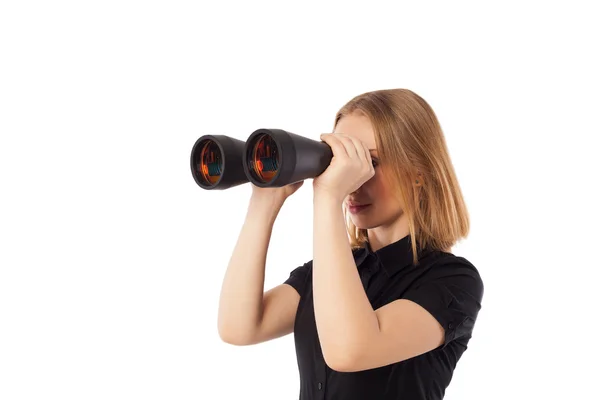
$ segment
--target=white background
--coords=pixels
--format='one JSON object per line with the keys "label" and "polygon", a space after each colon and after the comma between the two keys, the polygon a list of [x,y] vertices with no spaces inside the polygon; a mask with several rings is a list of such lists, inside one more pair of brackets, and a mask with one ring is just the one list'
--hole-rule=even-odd
{"label": "white background", "polygon": [[[598,195],[599,23],[591,2],[421,2],[357,3],[158,1],[46,2],[2,1],[0,9],[0,399],[297,399],[299,382],[292,336],[243,349],[225,344],[218,339],[216,320],[220,285],[246,211],[250,188],[247,184],[227,191],[203,191],[192,179],[188,160],[193,143],[203,134],[227,134],[242,140],[258,127],[281,128],[316,139],[321,132],[331,132],[335,111],[354,96],[375,89],[409,88],[427,99],[440,119],[472,220],[471,235],[452,250],[470,260],[481,271],[486,291],[473,338],[447,391],[446,399],[598,398],[598,253]],[[292,269],[311,259],[312,187],[310,181],[284,205],[275,226],[267,264],[266,289],[284,281]]]}

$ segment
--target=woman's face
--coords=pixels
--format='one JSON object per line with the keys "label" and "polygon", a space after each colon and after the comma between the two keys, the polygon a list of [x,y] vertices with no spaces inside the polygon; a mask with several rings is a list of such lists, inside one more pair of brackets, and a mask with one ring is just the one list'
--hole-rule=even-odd
{"label": "woman's face", "polygon": [[376,147],[374,131],[369,119],[362,114],[354,113],[343,117],[339,120],[334,132],[344,134],[358,139],[365,143],[370,151],[375,169],[374,176],[346,198],[345,203],[348,209],[353,224],[360,229],[371,229],[381,226],[387,226],[392,224],[400,218],[403,214],[401,202],[393,196],[393,192],[384,178],[387,166],[379,164],[378,154]]}

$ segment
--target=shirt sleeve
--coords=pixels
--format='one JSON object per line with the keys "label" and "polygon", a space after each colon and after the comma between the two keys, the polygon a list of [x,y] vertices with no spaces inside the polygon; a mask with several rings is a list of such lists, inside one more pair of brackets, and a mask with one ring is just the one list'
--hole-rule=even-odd
{"label": "shirt sleeve", "polygon": [[283,283],[292,286],[302,297],[306,287],[307,280],[309,279],[309,273],[313,262],[308,262],[292,270],[288,278]]}
{"label": "shirt sleeve", "polygon": [[418,304],[428,311],[441,325],[445,330],[445,336],[442,348],[452,341],[462,337],[470,337],[474,327],[481,305],[484,289],[483,283],[478,272],[474,269],[459,263],[455,265],[443,265],[443,273],[438,275],[434,278],[425,281],[416,287],[406,292],[402,298],[410,300]]}

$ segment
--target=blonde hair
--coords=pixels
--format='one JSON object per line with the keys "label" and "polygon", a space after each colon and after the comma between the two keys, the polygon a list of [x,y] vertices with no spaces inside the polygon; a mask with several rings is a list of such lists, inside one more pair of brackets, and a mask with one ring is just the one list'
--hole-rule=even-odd
{"label": "blonde hair", "polygon": [[[418,95],[408,89],[388,89],[363,93],[353,98],[338,111],[335,118],[334,129],[343,116],[357,112],[368,117],[373,127],[378,151],[378,157],[386,172],[386,178],[391,186],[396,188],[395,192],[404,205],[403,211],[407,216],[412,247],[414,264],[418,264],[418,253],[425,247],[449,252],[456,242],[469,234],[470,222],[467,209],[449,154],[444,135],[434,111],[426,101]],[[345,208],[344,213],[351,246],[353,249],[363,246],[367,240],[367,230],[357,228],[352,222]],[[422,186],[413,185],[418,179]]]}

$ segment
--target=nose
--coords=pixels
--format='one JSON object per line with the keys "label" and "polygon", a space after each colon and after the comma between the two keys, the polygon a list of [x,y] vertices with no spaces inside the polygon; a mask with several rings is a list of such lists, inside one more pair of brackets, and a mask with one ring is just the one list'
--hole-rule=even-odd
{"label": "nose", "polygon": [[349,194],[348,197],[353,198],[360,198],[360,194],[362,186],[356,190]]}

